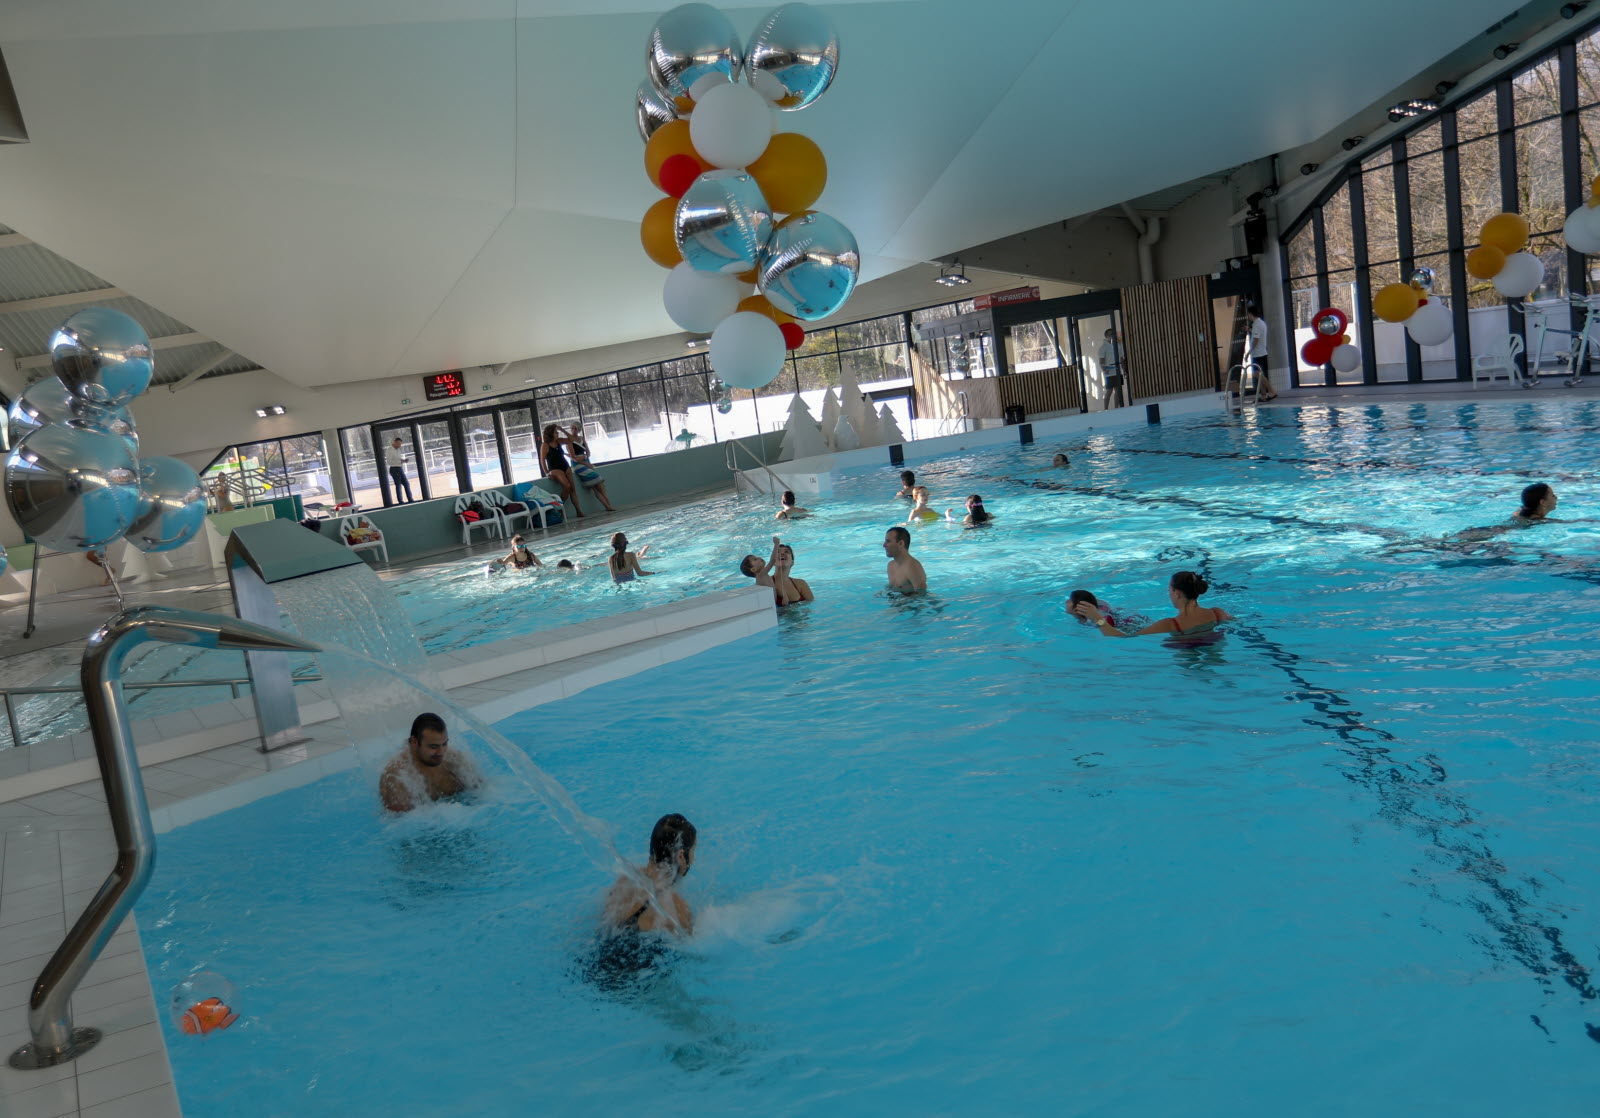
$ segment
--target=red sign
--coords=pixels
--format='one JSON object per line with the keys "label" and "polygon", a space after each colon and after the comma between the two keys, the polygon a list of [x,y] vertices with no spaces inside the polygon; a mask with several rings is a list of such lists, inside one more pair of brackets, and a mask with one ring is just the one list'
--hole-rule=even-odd
{"label": "red sign", "polygon": [[445,372],[424,377],[425,400],[445,399],[464,395],[466,390],[461,372]]}
{"label": "red sign", "polygon": [[1040,300],[1040,289],[1036,287],[1021,287],[974,297],[974,307],[979,311],[996,307]]}

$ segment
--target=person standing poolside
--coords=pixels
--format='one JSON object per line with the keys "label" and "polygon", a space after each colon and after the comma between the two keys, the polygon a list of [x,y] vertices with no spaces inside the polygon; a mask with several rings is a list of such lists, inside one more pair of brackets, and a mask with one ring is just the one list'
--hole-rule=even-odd
{"label": "person standing poolside", "polygon": [[901,487],[895,496],[899,498],[914,499],[914,490],[916,486],[914,471],[908,470],[903,470],[900,475]]}
{"label": "person standing poolside", "polygon": [[419,803],[451,798],[481,786],[482,780],[465,755],[450,752],[448,734],[442,718],[433,712],[416,716],[404,749],[386,765],[379,782],[379,795],[386,810],[397,813],[412,811]]}
{"label": "person standing poolside", "polygon": [[1131,634],[1118,630],[1100,606],[1082,602],[1072,606],[1072,612],[1094,623],[1104,637],[1125,637],[1152,634],[1167,634],[1184,640],[1211,635],[1219,624],[1232,619],[1232,615],[1222,608],[1201,607],[1197,600],[1209,587],[1208,583],[1195,572],[1181,571],[1173,575],[1169,583],[1169,599],[1177,611],[1177,616],[1157,621]]}
{"label": "person standing poolside", "polygon": [[545,474],[557,483],[560,488],[562,499],[571,504],[578,518],[585,515],[578,500],[571,467],[562,448],[570,439],[563,437],[557,424],[551,422],[543,428],[540,452],[541,465]]}
{"label": "person standing poolside", "polygon": [[782,496],[780,509],[775,518],[788,520],[802,518],[810,515],[810,510],[806,508],[797,506],[795,493],[785,490]]}
{"label": "person standing poolside", "polygon": [[494,565],[502,568],[509,564],[516,569],[525,569],[531,567],[544,567],[538,556],[526,547],[524,537],[519,534],[512,537],[513,549],[508,555],[493,561]]}
{"label": "person standing poolside", "polygon": [[917,593],[927,591],[927,578],[924,568],[910,553],[911,536],[908,530],[901,526],[894,526],[887,530],[883,545],[885,553],[889,558],[887,573],[890,590],[906,593]]}
{"label": "person standing poolside", "polygon": [[577,481],[596,496],[608,512],[616,511],[610,502],[602,474],[591,464],[589,451],[581,438],[581,429],[575,424],[567,429],[568,438],[567,443],[571,458],[571,470]]}
{"label": "person standing poolside", "polygon": [[639,562],[640,557],[648,550],[648,546],[637,553],[627,550],[628,540],[624,533],[618,532],[613,535],[610,542],[613,553],[608,559],[608,569],[613,581],[617,584],[634,581],[636,577],[648,576],[654,573],[642,569]]}
{"label": "person standing poolside", "polygon": [[1124,350],[1118,339],[1114,328],[1109,328],[1104,331],[1104,340],[1099,350],[1098,358],[1104,380],[1104,389],[1102,397],[1102,410],[1109,410],[1112,406],[1112,399],[1120,398],[1125,404],[1127,395],[1123,370],[1124,360]]}
{"label": "person standing poolside", "polygon": [[[402,439],[396,436],[391,443],[391,461],[388,470],[396,503],[411,503],[414,499],[404,468],[404,453]],[[402,489],[404,493],[404,501],[399,500]]]}
{"label": "person standing poolside", "polygon": [[929,506],[929,494],[926,486],[918,485],[913,488],[914,506],[907,518],[907,522],[921,522],[932,521],[940,519],[940,514]]}
{"label": "person standing poolside", "polygon": [[1245,364],[1256,364],[1259,370],[1257,393],[1258,400],[1269,401],[1276,398],[1277,394],[1272,385],[1268,371],[1269,353],[1268,328],[1259,308],[1253,304],[1248,304],[1246,308],[1247,323],[1245,345]]}

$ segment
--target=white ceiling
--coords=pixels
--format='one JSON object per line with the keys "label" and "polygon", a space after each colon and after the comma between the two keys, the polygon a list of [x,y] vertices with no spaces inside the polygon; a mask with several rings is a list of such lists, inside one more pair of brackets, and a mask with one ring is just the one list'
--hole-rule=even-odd
{"label": "white ceiling", "polygon": [[[663,275],[639,250],[637,220],[657,195],[645,178],[631,109],[650,25],[664,7],[603,0],[8,0],[0,6],[0,39],[32,142],[0,149],[0,221],[285,378],[310,386],[562,353],[674,332],[659,299]],[[818,140],[830,162],[830,184],[819,205],[851,226],[863,249],[863,280],[1304,144],[1493,23],[1508,0],[1400,4],[1381,0],[1278,0],[909,0],[827,5],[843,44],[839,77],[821,101],[781,122]],[[726,9],[743,33],[767,8]]]}

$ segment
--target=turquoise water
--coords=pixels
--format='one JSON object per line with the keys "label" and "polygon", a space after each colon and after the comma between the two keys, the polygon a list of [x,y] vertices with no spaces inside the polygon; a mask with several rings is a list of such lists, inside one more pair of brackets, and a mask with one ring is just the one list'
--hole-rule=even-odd
{"label": "turquoise water", "polygon": [[[933,593],[902,601],[883,594],[882,529],[904,514],[890,469],[845,478],[814,519],[784,527],[819,601],[783,614],[777,631],[522,714],[501,724],[638,858],[655,817],[680,810],[701,828],[699,859],[685,886],[700,927],[669,970],[623,995],[595,990],[582,968],[606,875],[502,772],[485,800],[387,822],[375,810],[372,772],[352,772],[185,828],[164,839],[156,879],[138,909],[158,998],[195,967],[222,973],[238,988],[239,1025],[203,1041],[166,1029],[186,1115],[597,1113],[660,1104],[719,1114],[1023,1113],[1264,1115],[1588,1113],[1600,1081],[1596,832],[1596,527],[1572,522],[1452,546],[1442,534],[1503,519],[1528,479],[1555,483],[1564,517],[1600,516],[1590,453],[1600,415],[1593,405],[1517,405],[1271,410],[1241,424],[1209,417],[1074,442],[1068,471],[1047,469],[1055,445],[964,455],[917,467],[944,507],[981,492],[998,522],[982,532],[941,524],[913,530]],[[1164,579],[1177,568],[1200,569],[1237,621],[1220,644],[1193,650],[1101,638],[1063,614],[1066,591],[1085,585],[1113,604],[1165,615]],[[771,537],[770,509],[746,498],[661,525],[662,558],[731,586],[736,558]]]}

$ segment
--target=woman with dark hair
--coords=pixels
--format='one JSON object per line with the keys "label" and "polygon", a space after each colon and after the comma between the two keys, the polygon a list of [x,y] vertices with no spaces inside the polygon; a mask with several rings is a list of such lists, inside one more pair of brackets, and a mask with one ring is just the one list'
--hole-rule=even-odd
{"label": "woman with dark hair", "polygon": [[1550,485],[1541,482],[1528,485],[1521,493],[1521,507],[1512,517],[1513,524],[1519,526],[1528,526],[1547,519],[1550,513],[1554,511],[1558,503],[1557,495]]}
{"label": "woman with dark hair", "polygon": [[682,814],[672,813],[659,818],[652,831],[649,846],[649,862],[635,873],[620,875],[606,898],[603,921],[612,930],[647,932],[659,930],[685,934],[692,932],[692,911],[675,888],[694,864],[697,830]]}
{"label": "woman with dark hair", "polygon": [[571,459],[571,470],[577,481],[597,496],[607,511],[616,511],[610,502],[602,475],[592,464],[588,448],[581,439],[582,431],[576,423],[567,428],[568,437],[566,441]]}
{"label": "woman with dark hair", "polygon": [[740,561],[739,568],[741,573],[754,579],[757,585],[767,587],[773,590],[775,605],[781,607],[804,601],[810,601],[814,598],[807,583],[792,578],[789,573],[793,563],[793,551],[777,537],[772,537],[773,550],[769,558],[765,563],[756,554],[749,554]]}
{"label": "woman with dark hair", "polygon": [[1219,624],[1233,618],[1225,609],[1202,607],[1197,602],[1210,585],[1194,571],[1180,571],[1173,575],[1169,583],[1169,599],[1178,612],[1176,616],[1155,622],[1131,634],[1121,631],[1098,605],[1081,601],[1071,607],[1072,613],[1095,624],[1103,636],[1122,637],[1156,634],[1166,634],[1182,639],[1198,638],[1211,635]]}
{"label": "woman with dark hair", "polygon": [[624,533],[618,532],[611,537],[612,554],[608,559],[608,567],[612,580],[616,583],[632,582],[638,576],[648,576],[653,573],[642,569],[639,562],[640,556],[647,552],[648,545],[637,553],[626,550],[629,541]]}
{"label": "woman with dark hair", "polygon": [[563,436],[557,424],[549,423],[543,430],[540,452],[540,463],[545,475],[556,481],[560,488],[562,500],[571,504],[577,517],[585,516],[578,501],[571,467],[562,448],[564,444],[570,444],[570,438]]}
{"label": "woman with dark hair", "polygon": [[793,491],[785,490],[782,495],[780,510],[776,515],[776,519],[799,519],[810,515],[810,509],[798,506],[796,497]]}
{"label": "woman with dark hair", "polygon": [[[981,496],[975,494],[968,497],[965,503],[966,514],[960,521],[966,527],[981,527],[992,523],[993,518],[986,510]],[[954,509],[947,509],[946,514],[947,520],[955,521]]]}

